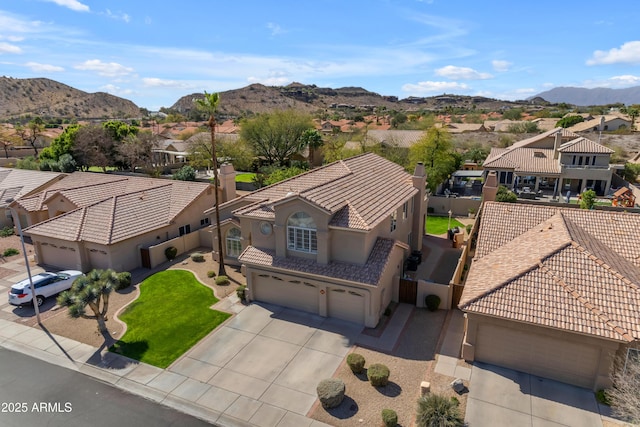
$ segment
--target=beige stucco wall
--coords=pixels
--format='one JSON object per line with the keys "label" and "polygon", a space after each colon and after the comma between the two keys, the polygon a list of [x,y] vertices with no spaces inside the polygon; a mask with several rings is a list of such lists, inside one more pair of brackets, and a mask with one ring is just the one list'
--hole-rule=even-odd
{"label": "beige stucco wall", "polygon": [[369,249],[371,238],[366,232],[360,232],[343,229],[332,229],[330,230],[331,260],[359,264],[365,264],[370,251]]}
{"label": "beige stucco wall", "polygon": [[433,294],[439,296],[441,301],[438,309],[443,309],[448,310],[451,306],[451,285],[447,284],[437,284],[437,283],[418,280],[417,291],[417,301],[416,306],[420,308],[425,307],[425,296]]}
{"label": "beige stucco wall", "polygon": [[67,198],[60,194],[56,194],[55,196],[50,198],[47,202],[48,214],[48,218],[52,218],[62,213],[66,213],[79,207]]}
{"label": "beige stucco wall", "polygon": [[[536,349],[535,340],[547,337],[557,340],[561,342],[582,344],[599,350],[599,358],[593,380],[593,390],[611,387],[610,373],[612,368],[613,358],[620,346],[618,342],[601,339],[595,337],[568,332],[550,328],[546,328],[530,324],[511,321],[467,312],[465,316],[465,333],[463,341],[462,356],[466,361],[475,361],[475,346],[480,345],[477,341],[478,330],[481,325],[493,325],[514,330],[521,334],[530,334],[532,346]],[[537,375],[549,377],[547,372],[536,372]],[[526,372],[528,367],[524,360],[521,369]],[[562,349],[558,349],[558,354],[562,353]],[[563,363],[560,359],[557,363]]]}
{"label": "beige stucco wall", "polygon": [[[325,264],[329,262],[330,258],[330,251],[328,223],[330,219],[330,215],[326,212],[313,205],[299,199],[294,198],[279,204],[275,208],[275,216],[274,233],[276,245],[276,255],[282,257],[297,257],[311,259],[315,259],[317,263]],[[287,221],[290,216],[300,211],[305,213],[312,217],[316,225],[317,243],[317,253],[313,254],[287,249]]]}

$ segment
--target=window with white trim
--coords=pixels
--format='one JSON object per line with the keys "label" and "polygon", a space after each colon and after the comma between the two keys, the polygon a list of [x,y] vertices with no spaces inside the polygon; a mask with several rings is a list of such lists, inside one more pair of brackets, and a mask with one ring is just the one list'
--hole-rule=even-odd
{"label": "window with white trim", "polygon": [[397,225],[397,211],[394,211],[390,216],[390,232],[392,232],[396,229]]}
{"label": "window with white trim", "polygon": [[242,251],[241,235],[241,231],[237,228],[234,227],[229,230],[226,235],[226,253],[227,257],[238,258]]}
{"label": "window with white trim", "polygon": [[287,235],[288,249],[304,252],[317,253],[317,237],[316,226],[311,216],[303,212],[297,212],[289,217],[287,224]]}

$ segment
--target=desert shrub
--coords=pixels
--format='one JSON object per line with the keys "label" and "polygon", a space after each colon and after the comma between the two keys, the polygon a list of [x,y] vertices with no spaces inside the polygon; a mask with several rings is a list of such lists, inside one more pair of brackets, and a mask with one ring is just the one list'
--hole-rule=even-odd
{"label": "desert shrub", "polygon": [[216,276],[216,273],[214,271],[210,270],[207,273],[207,277],[210,278],[212,278]]}
{"label": "desert shrub", "polygon": [[606,392],[606,390],[600,389],[595,394],[596,399],[599,403],[610,406],[612,404],[611,403],[608,396]]}
{"label": "desert shrub", "polygon": [[397,414],[394,410],[388,409],[383,409],[382,412],[382,419],[385,426],[386,427],[396,427],[398,419]]}
{"label": "desert shrub", "polygon": [[425,304],[428,310],[431,311],[436,311],[438,308],[440,304],[441,300],[439,296],[434,294],[430,294],[425,297]]}
{"label": "desert shrub", "polygon": [[191,255],[191,257],[192,261],[200,263],[205,261],[204,255],[200,253],[195,253]]}
{"label": "desert shrub", "polygon": [[458,403],[442,395],[429,393],[418,399],[418,404],[416,420],[416,426],[421,427],[441,426],[460,427],[464,425],[464,420],[461,415],[458,407]]}
{"label": "desert shrub", "polygon": [[174,260],[177,255],[177,248],[173,247],[169,247],[165,249],[165,256],[166,256],[168,260]]}
{"label": "desert shrub", "polygon": [[216,285],[220,286],[224,286],[229,285],[230,281],[228,277],[223,275],[224,276],[220,276],[216,277],[215,282]]}
{"label": "desert shrub", "polygon": [[317,395],[324,409],[338,407],[343,400],[345,393],[345,385],[342,380],[335,378],[331,378],[329,379],[325,379],[320,382],[317,387]]}
{"label": "desert shrub", "polygon": [[367,370],[367,376],[371,384],[372,385],[377,387],[380,386],[386,386],[388,383],[388,379],[390,374],[390,370],[386,365],[380,364],[372,364]]}
{"label": "desert shrub", "polygon": [[132,282],[131,281],[131,273],[126,271],[124,272],[117,273],[118,284],[117,282],[116,289],[119,290],[124,289],[130,286]]}
{"label": "desert shrub", "polygon": [[9,226],[2,228],[0,231],[0,237],[7,237],[11,236],[15,234],[14,228],[12,227],[7,227]]}
{"label": "desert shrub", "polygon": [[358,374],[362,372],[364,368],[365,362],[365,358],[361,354],[355,353],[350,353],[347,357],[347,363],[353,373]]}
{"label": "desert shrub", "polygon": [[19,250],[18,250],[14,248],[7,248],[3,253],[3,257],[8,257],[14,255],[16,255],[20,253]]}
{"label": "desert shrub", "polygon": [[246,296],[246,286],[244,285],[240,285],[236,290],[236,294],[240,300],[244,300]]}

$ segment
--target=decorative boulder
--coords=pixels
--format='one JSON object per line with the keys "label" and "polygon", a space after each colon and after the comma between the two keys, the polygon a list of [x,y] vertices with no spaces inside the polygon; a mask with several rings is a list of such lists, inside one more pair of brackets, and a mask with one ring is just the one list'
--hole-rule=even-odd
{"label": "decorative boulder", "polygon": [[345,393],[345,384],[341,379],[333,378],[325,379],[320,382],[317,387],[317,391],[318,397],[324,409],[333,408],[339,406],[343,401]]}

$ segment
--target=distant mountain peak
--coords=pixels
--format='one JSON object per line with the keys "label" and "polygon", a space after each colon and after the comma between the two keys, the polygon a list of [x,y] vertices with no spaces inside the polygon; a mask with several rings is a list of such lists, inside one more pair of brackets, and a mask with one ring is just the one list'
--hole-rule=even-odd
{"label": "distant mountain peak", "polygon": [[565,103],[578,106],[587,106],[616,104],[621,103],[627,105],[636,104],[640,104],[640,86],[621,89],[615,89],[599,87],[595,88],[565,87],[557,87],[538,94],[527,99],[542,98],[547,101],[553,103]]}

